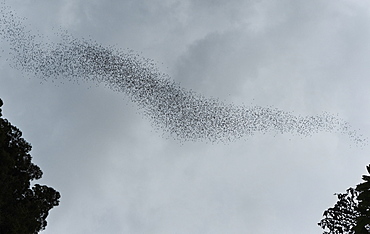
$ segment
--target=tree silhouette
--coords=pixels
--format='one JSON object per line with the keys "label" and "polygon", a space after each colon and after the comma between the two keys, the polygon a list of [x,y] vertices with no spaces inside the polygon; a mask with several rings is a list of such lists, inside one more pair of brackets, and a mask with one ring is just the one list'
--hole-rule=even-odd
{"label": "tree silhouette", "polygon": [[[46,220],[49,210],[55,206],[59,206],[60,193],[48,186],[36,184],[30,189],[30,181],[42,178],[42,172],[40,168],[31,162],[32,157],[29,153],[31,150],[31,145],[23,139],[21,131],[7,120],[2,118],[1,109],[0,110],[0,233],[8,234],[31,233],[37,233],[45,228],[47,224]],[[0,98],[0,108],[3,102]]]}
{"label": "tree silhouette", "polygon": [[[325,210],[323,214],[324,218],[317,224],[324,229],[324,234],[341,234],[343,233],[366,234],[370,233],[370,176],[364,174],[362,178],[365,182],[357,185],[356,188],[350,188],[346,190],[346,193],[341,194],[337,194],[338,200],[334,207]],[[367,168],[368,173],[370,174],[370,164]]]}
{"label": "tree silhouette", "polygon": [[[356,220],[357,224],[354,229],[356,234],[357,233],[370,233],[370,176],[366,175],[363,175],[362,178],[365,182],[362,183],[356,186],[356,190],[360,193],[359,194],[357,198],[358,202],[358,206],[357,209],[360,214],[357,218]],[[367,167],[367,170],[370,175],[370,163]]]}

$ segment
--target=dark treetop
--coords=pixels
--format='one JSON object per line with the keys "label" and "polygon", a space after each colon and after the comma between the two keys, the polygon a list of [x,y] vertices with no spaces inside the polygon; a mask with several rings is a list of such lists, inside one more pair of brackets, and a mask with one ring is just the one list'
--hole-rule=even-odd
{"label": "dark treetop", "polygon": [[[22,134],[20,130],[14,126],[7,120],[3,118],[0,110],[0,233],[12,234],[13,233],[37,233],[45,228],[47,224],[46,219],[50,209],[59,205],[60,193],[48,186],[36,184],[30,189],[30,181],[42,178],[42,172],[40,168],[31,162],[32,157],[29,153],[31,150],[31,145],[22,138]],[[4,104],[0,98],[0,107]]]}
{"label": "dark treetop", "polygon": [[[323,213],[324,218],[317,224],[324,229],[324,234],[341,234],[343,233],[366,234],[370,233],[370,175],[363,175],[364,182],[357,185],[356,188],[351,188],[347,189],[346,193],[341,194],[337,194],[338,200],[334,207],[328,209]],[[368,165],[367,168],[368,173],[370,174],[370,165]]]}

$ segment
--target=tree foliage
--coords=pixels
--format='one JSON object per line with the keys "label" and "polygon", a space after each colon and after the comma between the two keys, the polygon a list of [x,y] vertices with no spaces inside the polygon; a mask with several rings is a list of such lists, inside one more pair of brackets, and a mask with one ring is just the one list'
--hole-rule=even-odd
{"label": "tree foliage", "polygon": [[[344,233],[355,234],[366,234],[370,233],[370,176],[364,174],[362,178],[365,182],[357,185],[356,188],[350,188],[346,190],[346,193],[341,194],[337,194],[338,200],[334,207],[325,210],[323,214],[324,218],[317,224],[324,229],[324,234],[340,234]],[[368,173],[370,174],[370,164],[367,168]]]}
{"label": "tree foliage", "polygon": [[[42,172],[40,168],[31,162],[32,157],[29,153],[31,150],[31,145],[23,139],[21,131],[7,120],[3,118],[0,110],[0,233],[5,233],[9,234],[16,233],[37,233],[45,228],[47,224],[46,219],[51,208],[59,205],[60,193],[48,186],[36,184],[30,189],[30,181],[42,178]],[[2,106],[2,102],[0,98],[0,107]]]}
{"label": "tree foliage", "polygon": [[[356,234],[357,233],[370,233],[370,176],[366,175],[363,175],[362,178],[365,182],[362,183],[356,186],[356,189],[359,193],[358,198],[357,196],[358,204],[357,210],[360,214],[356,220],[357,224],[354,229]],[[370,174],[370,165],[368,165],[367,168],[368,173]]]}

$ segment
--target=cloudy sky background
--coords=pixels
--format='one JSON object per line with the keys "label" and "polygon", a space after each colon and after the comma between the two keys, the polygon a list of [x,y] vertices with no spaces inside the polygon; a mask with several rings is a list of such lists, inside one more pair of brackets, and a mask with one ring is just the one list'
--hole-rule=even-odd
{"label": "cloudy sky background", "polygon": [[[323,211],[335,203],[336,198],[333,193],[340,192],[359,183],[369,161],[369,145],[362,148],[355,147],[347,136],[334,133],[320,133],[308,138],[290,135],[258,134],[225,144],[216,144],[200,142],[181,142],[161,137],[162,133],[155,130],[123,93],[118,93],[92,83],[50,82],[10,68],[5,51],[1,56],[0,97],[4,100],[3,115],[22,130],[24,136],[32,145],[33,160],[45,173],[39,183],[46,184],[60,191],[62,196],[60,206],[51,210],[45,233],[61,234],[70,233],[314,233],[322,233],[316,223],[320,221]],[[251,1],[234,0],[224,1],[157,0],[153,1],[75,0],[48,1],[44,0],[12,0],[9,4],[19,16],[28,18],[24,23],[36,34],[45,35],[45,41],[56,39],[57,29],[61,27],[77,37],[91,38],[100,44],[133,49],[144,57],[155,60],[160,70],[185,87],[210,97],[216,97],[228,103],[251,105],[271,106],[300,115],[314,115],[326,112],[337,114],[365,136],[370,136],[370,65],[370,2],[359,0],[298,1],[294,0],[273,1],[269,0]],[[1,40],[1,46],[6,52],[7,44]]]}

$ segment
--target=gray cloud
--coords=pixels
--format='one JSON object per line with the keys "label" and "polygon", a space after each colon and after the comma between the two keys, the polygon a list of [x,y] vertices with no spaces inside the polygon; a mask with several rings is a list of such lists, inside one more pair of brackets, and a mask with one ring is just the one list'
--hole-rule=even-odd
{"label": "gray cloud", "polygon": [[[181,143],[159,137],[124,96],[88,82],[79,85],[44,82],[41,86],[39,78],[9,68],[6,61],[2,60],[2,75],[0,79],[0,92],[4,101],[3,114],[24,132],[24,137],[34,145],[32,156],[45,173],[43,182],[62,192],[62,204],[51,212],[46,233],[171,233],[175,232],[184,233],[238,233],[248,231],[252,233],[320,233],[316,225],[323,211],[334,203],[334,194],[358,183],[368,161],[367,151],[348,147],[348,140],[340,135],[323,133],[304,139],[287,134],[276,137],[269,135],[258,135],[227,144]],[[240,17],[234,21],[218,7],[220,12],[213,17],[211,8],[182,6],[178,8],[185,19],[182,26],[173,20],[168,20],[174,32],[155,23],[154,18],[146,19],[147,25],[130,21],[131,14],[140,14],[135,3],[126,7],[127,14],[121,14],[121,2],[111,1],[106,5],[96,0],[97,8],[84,1],[79,7],[90,10],[92,24],[79,14],[75,14],[81,25],[70,25],[68,29],[78,36],[91,35],[103,44],[116,44],[123,48],[129,47],[142,52],[144,56],[163,62],[172,77],[193,90],[239,103],[267,106],[271,105],[303,115],[318,114],[325,110],[337,113],[365,133],[369,131],[368,116],[368,69],[366,63],[367,51],[357,43],[366,44],[367,33],[365,29],[367,20],[366,6],[357,6],[354,1],[329,2],[326,8],[316,2],[299,1],[302,10],[309,9],[298,25],[306,25],[307,34],[294,33],[299,27],[290,28],[291,20],[283,20],[288,13],[300,15],[300,11],[292,10],[289,1],[285,5],[266,1],[242,7],[240,2],[230,2],[229,8],[240,9]],[[230,60],[208,56],[208,67],[200,72],[206,75],[219,67],[237,67],[234,62],[248,61],[232,81],[222,69],[206,82],[216,79],[222,88],[215,86],[210,90],[199,80],[176,71],[183,68],[187,58],[197,59],[195,47],[200,50],[204,47],[215,48],[218,53],[229,53]],[[65,3],[58,5],[42,1],[28,5],[22,1],[15,9],[30,18],[32,28],[44,29],[46,34],[52,35],[50,28],[60,23],[57,14]],[[242,43],[244,39],[254,37],[255,54],[261,61],[252,66],[248,46]],[[226,22],[238,22],[232,30]],[[151,43],[152,38],[160,38],[159,43]],[[203,14],[209,21],[197,20]],[[41,4],[50,4],[49,12]],[[151,16],[167,18],[163,10],[161,15]],[[350,58],[342,51],[352,51]],[[143,33],[152,26],[151,34]],[[315,29],[316,33],[310,34],[308,29]],[[105,19],[110,20],[111,24],[104,24]],[[207,58],[198,58],[206,64]],[[124,28],[123,24],[136,26]],[[102,27],[94,27],[99,21]],[[226,31],[233,32],[228,38]],[[216,47],[227,46],[228,50]],[[203,40],[213,44],[200,43]]]}

